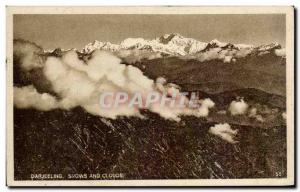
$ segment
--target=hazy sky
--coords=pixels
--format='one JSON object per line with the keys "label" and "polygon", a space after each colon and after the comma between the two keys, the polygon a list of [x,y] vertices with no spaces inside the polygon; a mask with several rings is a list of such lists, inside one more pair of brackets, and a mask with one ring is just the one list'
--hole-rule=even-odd
{"label": "hazy sky", "polygon": [[285,15],[217,15],[48,15],[44,15],[14,15],[14,38],[20,38],[35,42],[46,49],[51,49],[59,47],[64,48],[75,48],[80,49],[85,45],[95,40],[106,41],[117,43],[129,37],[155,38],[167,33],[179,33],[184,36],[194,38],[204,42],[208,42],[215,38],[221,41],[235,43],[244,43],[257,45],[274,42],[278,42],[285,48]]}

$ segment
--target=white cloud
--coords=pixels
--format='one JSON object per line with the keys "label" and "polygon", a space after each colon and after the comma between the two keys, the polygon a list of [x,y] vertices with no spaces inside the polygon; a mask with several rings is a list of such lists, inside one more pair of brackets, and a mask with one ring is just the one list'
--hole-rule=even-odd
{"label": "white cloud", "polygon": [[209,98],[207,98],[203,100],[200,100],[200,104],[201,104],[198,110],[198,112],[197,116],[203,117],[207,117],[209,114],[209,109],[213,108],[215,105],[215,103]]}
{"label": "white cloud", "polygon": [[95,115],[98,115],[110,118],[115,118],[120,115],[127,116],[135,115],[140,116],[139,111],[135,108],[131,108],[125,105],[119,106],[118,109],[104,109],[100,107],[99,98],[101,93],[107,91],[113,92],[124,91],[131,93],[138,91],[145,92],[153,89],[153,80],[149,79],[137,68],[122,64],[120,59],[107,52],[97,51],[94,52],[91,59],[86,64],[79,60],[76,53],[72,51],[68,51],[61,59],[53,57],[48,58],[45,64],[44,73],[48,80],[50,80],[53,86],[54,91],[59,94],[62,98],[59,106],[65,109],[69,109],[77,106],[81,106],[89,112]]}
{"label": "white cloud", "polygon": [[209,133],[210,133],[215,135],[232,144],[236,143],[238,142],[234,140],[234,138],[237,134],[238,130],[234,130],[230,128],[232,127],[227,123],[223,123],[225,124],[219,123],[221,124],[217,124],[211,127],[210,126]]}
{"label": "white cloud", "polygon": [[32,86],[25,86],[25,87],[18,88],[20,87],[14,87],[13,91],[14,93],[14,105],[19,108],[35,108],[42,111],[48,111],[54,109],[58,107],[58,103],[55,97],[47,93],[38,93],[36,89]]}
{"label": "white cloud", "polygon": [[283,47],[282,49],[275,49],[275,53],[277,56],[284,57],[286,56],[286,51]]}
{"label": "white cloud", "polygon": [[231,115],[240,115],[244,114],[247,110],[248,108],[248,104],[242,99],[239,101],[232,101],[230,105],[228,110],[230,111]]}
{"label": "white cloud", "polygon": [[250,54],[253,50],[250,48],[242,48],[238,50],[234,49],[230,50],[231,49],[226,49],[224,50],[218,47],[217,48],[213,48],[204,52],[199,53],[195,55],[195,58],[202,62],[204,61],[215,60],[220,60],[224,62],[225,63],[235,62],[237,58],[241,58],[246,56]]}
{"label": "white cloud", "polygon": [[225,56],[224,59],[224,63],[230,63],[232,60],[232,56]]}
{"label": "white cloud", "polygon": [[159,58],[162,58],[162,54],[159,52],[154,52],[146,50],[139,50],[135,49],[131,50],[122,50],[124,49],[120,50],[115,53],[118,57],[122,58],[128,63],[134,63],[139,62],[144,59],[151,60]]}

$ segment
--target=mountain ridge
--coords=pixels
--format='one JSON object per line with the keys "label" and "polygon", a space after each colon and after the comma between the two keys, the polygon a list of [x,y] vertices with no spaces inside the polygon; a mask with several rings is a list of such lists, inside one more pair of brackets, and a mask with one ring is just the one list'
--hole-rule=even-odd
{"label": "mountain ridge", "polygon": [[124,40],[119,44],[115,44],[108,42],[103,42],[96,40],[93,42],[86,45],[80,52],[88,54],[98,49],[112,52],[124,50],[148,50],[154,52],[158,52],[175,56],[180,56],[193,55],[198,53],[207,51],[212,49],[229,50],[249,50],[249,52],[257,51],[260,52],[264,52],[282,48],[280,44],[276,42],[271,43],[258,46],[251,45],[245,44],[234,44],[230,43],[222,42],[216,39],[214,39],[208,43],[197,40],[192,38],[188,38],[181,35],[177,33],[170,33],[153,39],[135,38],[128,38]]}

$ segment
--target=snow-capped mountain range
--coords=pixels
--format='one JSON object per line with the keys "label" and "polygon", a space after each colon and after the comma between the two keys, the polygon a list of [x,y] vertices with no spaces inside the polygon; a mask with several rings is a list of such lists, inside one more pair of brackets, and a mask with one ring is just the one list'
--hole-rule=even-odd
{"label": "snow-capped mountain range", "polygon": [[181,35],[176,33],[171,34],[166,34],[160,37],[150,40],[145,39],[141,38],[128,38],[124,40],[119,44],[115,44],[108,42],[95,41],[86,45],[81,52],[87,54],[92,52],[97,49],[111,51],[113,52],[123,50],[148,50],[152,52],[157,52],[177,56],[193,55],[198,53],[205,52],[212,49],[229,50],[248,50],[251,52],[255,50],[260,52],[264,52],[282,48],[278,43],[273,43],[256,47],[252,45],[240,44],[234,44],[221,42],[216,39],[213,40],[208,43],[202,42],[192,38],[187,38]]}

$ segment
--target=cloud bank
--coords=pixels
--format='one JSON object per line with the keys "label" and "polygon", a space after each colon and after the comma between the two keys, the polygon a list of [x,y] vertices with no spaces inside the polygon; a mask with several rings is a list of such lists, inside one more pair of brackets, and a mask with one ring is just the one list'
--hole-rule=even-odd
{"label": "cloud bank", "polygon": [[[19,88],[14,88],[14,102],[16,107],[25,108],[34,108],[45,111],[51,110],[55,108],[59,108],[68,110],[79,106],[83,108],[91,114],[114,119],[118,116],[141,116],[139,106],[133,107],[129,107],[125,103],[117,108],[113,108],[105,109],[100,107],[99,98],[102,92],[125,92],[132,96],[137,92],[140,92],[143,98],[148,92],[157,92],[160,94],[170,94],[173,92],[179,92],[178,86],[166,82],[165,78],[159,78],[155,81],[145,76],[141,70],[133,66],[122,64],[120,59],[108,52],[98,50],[93,52],[90,59],[84,61],[79,59],[77,53],[72,50],[63,53],[61,57],[49,56],[47,57],[36,54],[36,47],[27,44],[27,42],[23,42],[19,45],[20,50],[15,52],[15,56],[20,57],[21,67],[23,71],[39,68],[42,74],[51,85],[49,92],[54,92],[57,96],[56,98],[48,93],[39,93],[33,85]],[[164,118],[179,121],[181,115],[193,115],[199,117],[206,117],[209,113],[209,109],[214,106],[214,102],[207,98],[198,102],[201,104],[199,108],[187,108],[189,107],[175,109],[167,106],[161,106],[154,103],[146,109],[158,114]],[[22,47],[25,47],[25,51],[22,51]],[[187,98],[184,102],[189,102]]]}

